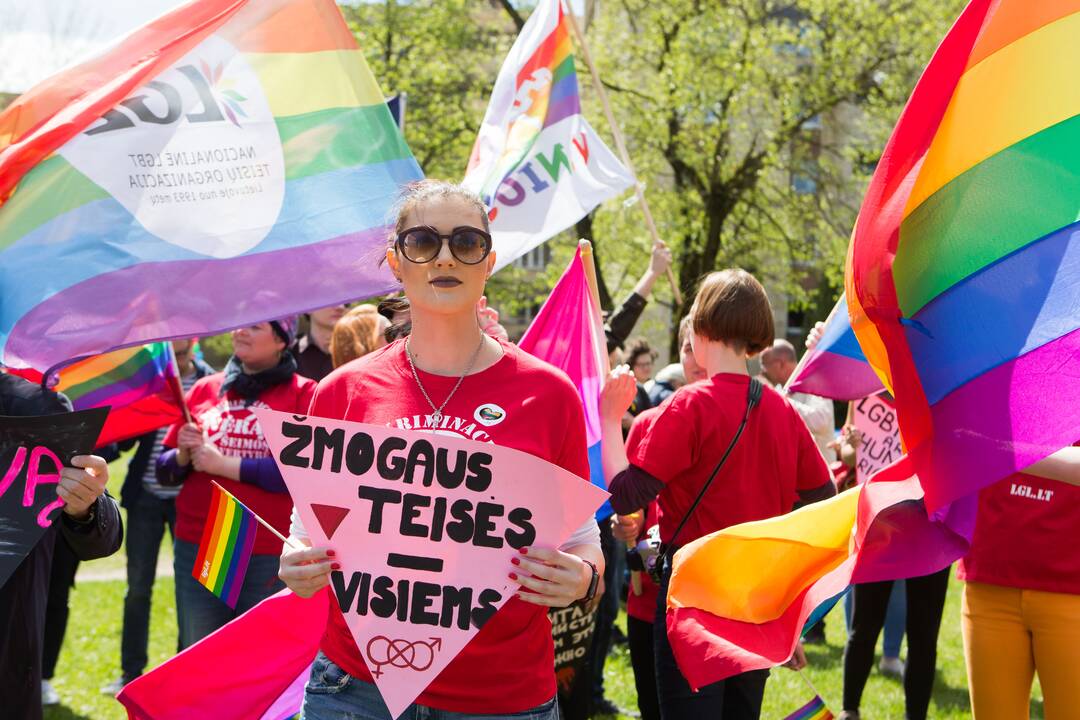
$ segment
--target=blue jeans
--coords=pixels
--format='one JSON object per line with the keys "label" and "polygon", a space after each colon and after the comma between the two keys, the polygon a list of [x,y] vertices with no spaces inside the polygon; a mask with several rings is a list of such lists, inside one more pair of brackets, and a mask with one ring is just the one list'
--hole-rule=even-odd
{"label": "blue jeans", "polygon": [[756,720],[760,717],[766,683],[769,677],[769,670],[752,670],[715,682],[693,691],[676,663],[668,636],[666,623],[667,595],[671,574],[669,566],[663,574],[658,594],[653,626],[653,643],[658,702],[662,720],[699,720],[705,717],[714,720]]}
{"label": "blue jeans", "polygon": [[[310,677],[305,689],[302,720],[394,720],[390,715],[375,685],[352,677],[320,651],[313,665]],[[550,700],[537,707],[517,713],[501,714],[486,714],[460,713],[435,709],[413,703],[399,716],[399,720],[470,720],[474,718],[484,718],[488,720],[559,720],[558,705],[553,696]]]}
{"label": "blue jeans", "polygon": [[124,603],[121,650],[121,667],[124,682],[141,676],[148,662],[148,645],[152,592],[160,546],[167,526],[171,537],[175,527],[175,499],[160,499],[144,489],[132,506],[128,508],[126,522],[127,590]]}
{"label": "blue jeans", "polygon": [[[905,632],[907,602],[905,580],[896,580],[893,585],[887,608],[883,631],[883,656],[889,658],[899,658],[902,643]],[[846,624],[849,634],[851,627],[853,590],[849,589],[844,598],[844,605]]]}
{"label": "blue jeans", "polygon": [[243,582],[235,610],[202,585],[191,575],[198,552],[198,545],[176,539],[174,547],[174,563],[177,616],[181,650],[187,648],[231,621],[263,600],[285,587],[278,577],[279,557],[275,555],[252,555]]}

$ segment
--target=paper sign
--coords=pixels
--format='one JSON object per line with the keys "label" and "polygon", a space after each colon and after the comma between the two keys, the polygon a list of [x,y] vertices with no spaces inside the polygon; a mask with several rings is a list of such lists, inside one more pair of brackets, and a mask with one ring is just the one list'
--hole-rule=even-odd
{"label": "paper sign", "polygon": [[588,518],[608,494],[569,472],[526,453],[499,446],[425,432],[256,410],[259,422],[313,545],[333,547],[342,569],[331,574],[332,588],[360,651],[392,717],[398,717],[520,587],[507,576],[515,568],[510,561],[521,547],[556,547]]}
{"label": "paper sign", "polygon": [[883,394],[864,397],[855,404],[854,426],[862,433],[862,441],[856,452],[856,478],[859,483],[866,481],[877,471],[899,459],[903,454],[895,408]]}
{"label": "paper sign", "polygon": [[2,587],[56,518],[63,503],[56,495],[55,485],[59,480],[62,467],[74,456],[92,452],[109,410],[105,407],[80,412],[40,416],[0,416],[0,587]]}

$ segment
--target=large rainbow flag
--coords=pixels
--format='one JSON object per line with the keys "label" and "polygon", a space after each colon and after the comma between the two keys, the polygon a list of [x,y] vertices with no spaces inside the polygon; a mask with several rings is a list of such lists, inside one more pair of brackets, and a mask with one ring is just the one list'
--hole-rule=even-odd
{"label": "large rainbow flag", "polygon": [[851,584],[924,575],[941,570],[967,551],[974,525],[974,496],[953,504],[936,519],[927,515],[922,488],[906,457],[880,471],[868,482],[825,501],[807,506],[786,515],[730,527],[691,542],[675,553],[667,603],[667,629],[677,663],[693,689],[746,671],[772,667],[789,660],[802,633],[822,618]]}
{"label": "large rainbow flag", "polygon": [[617,195],[634,184],[633,176],[613,155],[582,115],[568,18],[560,0],[540,0],[510,50],[498,76],[466,172],[464,184],[482,195],[494,213],[492,228],[497,270],[574,224],[603,201]]}
{"label": "large rainbow flag", "polygon": [[166,338],[195,336],[386,291],[394,284],[388,272],[376,264],[385,246],[388,209],[402,185],[422,175],[392,118],[378,86],[333,0],[194,0],[130,34],[101,56],[55,75],[16,100],[0,118],[0,363],[42,370],[60,361]]}
{"label": "large rainbow flag", "polygon": [[[576,387],[584,405],[591,482],[602,489],[607,489],[602,466],[599,396],[607,371],[606,343],[598,300],[590,287],[589,273],[593,272],[591,250],[587,256],[580,245],[576,254],[519,342],[521,349],[565,372]],[[601,520],[611,517],[613,511],[608,500],[596,511],[596,517]]]}
{"label": "large rainbow flag", "polygon": [[885,149],[865,197],[848,252],[847,295],[853,328],[868,359],[895,394],[902,437],[932,511],[974,492],[1080,439],[1080,242],[1077,199],[1080,188],[1080,88],[1071,75],[1080,55],[1080,3],[1075,0],[972,0],[946,36],[914,90]]}

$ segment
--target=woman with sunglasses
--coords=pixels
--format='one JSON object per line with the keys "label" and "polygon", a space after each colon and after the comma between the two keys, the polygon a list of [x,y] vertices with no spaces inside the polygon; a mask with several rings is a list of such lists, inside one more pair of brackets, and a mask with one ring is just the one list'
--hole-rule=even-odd
{"label": "woman with sunglasses", "polygon": [[[479,198],[455,184],[426,180],[406,189],[397,218],[395,243],[386,251],[389,266],[402,285],[411,309],[412,334],[333,372],[320,384],[310,409],[312,415],[464,437],[526,451],[584,478],[588,476],[583,410],[579,396],[565,375],[507,343],[482,333],[475,309],[495,263],[486,211]],[[557,718],[553,641],[546,608],[564,606],[588,597],[604,567],[596,524],[591,518],[558,549],[528,547],[505,570],[521,587],[401,717],[455,718],[479,714],[489,717]],[[331,617],[306,689],[303,716],[308,720],[342,717],[389,718],[384,705],[336,603],[331,603]],[[296,594],[308,597],[329,584],[329,571],[337,569],[332,548],[285,549],[279,575]],[[311,544],[294,513],[293,535],[300,543]]]}

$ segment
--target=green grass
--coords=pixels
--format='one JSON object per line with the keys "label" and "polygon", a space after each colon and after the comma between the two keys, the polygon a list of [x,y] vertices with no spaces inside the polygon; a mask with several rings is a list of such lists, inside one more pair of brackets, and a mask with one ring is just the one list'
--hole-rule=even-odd
{"label": "green grass", "polygon": [[[116,700],[99,695],[98,689],[118,676],[121,615],[125,585],[123,581],[81,581],[71,595],[71,622],[54,682],[64,705],[46,710],[46,720],[81,718],[120,720],[126,716]],[[938,674],[929,717],[947,719],[970,718],[959,619],[960,584],[954,580],[951,584],[939,641]],[[835,714],[839,714],[842,689],[842,652],[845,636],[842,624],[842,609],[837,609],[827,620],[827,646],[808,646],[810,667],[804,671]],[[160,578],[155,585],[151,624],[150,667],[165,661],[175,651],[176,625],[172,578]],[[812,694],[796,673],[777,668],[768,682],[762,718],[783,718],[809,700]],[[865,690],[862,711],[867,720],[903,718],[903,691],[900,682],[881,676],[875,669]],[[620,707],[636,709],[636,698],[627,647],[617,645],[605,669],[607,693]],[[1036,684],[1031,718],[1043,718],[1041,696]],[[625,630],[625,615],[619,621]]]}

